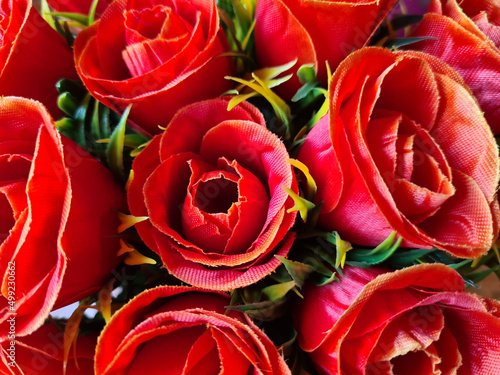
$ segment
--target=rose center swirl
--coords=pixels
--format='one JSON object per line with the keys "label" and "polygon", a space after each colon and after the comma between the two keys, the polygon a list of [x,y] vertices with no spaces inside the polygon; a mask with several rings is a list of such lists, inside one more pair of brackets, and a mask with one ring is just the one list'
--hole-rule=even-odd
{"label": "rose center swirl", "polygon": [[125,35],[126,45],[122,53],[123,59],[133,77],[143,75],[157,68],[172,58],[183,50],[189,42],[193,28],[188,22],[184,20],[176,14],[169,8],[165,6],[157,6],[153,8],[138,10],[130,10],[125,13]]}

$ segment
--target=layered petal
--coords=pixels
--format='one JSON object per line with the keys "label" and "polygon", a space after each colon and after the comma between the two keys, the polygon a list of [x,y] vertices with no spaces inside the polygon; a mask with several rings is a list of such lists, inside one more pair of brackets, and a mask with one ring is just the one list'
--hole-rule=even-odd
{"label": "layered petal", "polygon": [[174,373],[184,374],[217,373],[245,374],[252,373],[279,374],[290,374],[290,371],[270,340],[247,318],[238,311],[223,315],[230,298],[226,295],[195,288],[166,286],[149,290],[139,295],[117,313],[105,328],[99,340],[95,361],[95,373],[101,375],[125,371],[132,374],[147,372],[162,374],[165,354],[170,358],[169,369]]}
{"label": "layered petal", "polygon": [[218,96],[233,86],[224,77],[232,73],[232,63],[229,58],[218,56],[228,50],[227,42],[223,31],[220,27],[215,1],[200,1],[184,2],[175,0],[166,2],[154,1],[147,3],[120,0],[112,3],[106,10],[101,20],[79,33],[75,41],[75,60],[78,72],[89,91],[104,104],[121,113],[128,105],[133,104],[129,118],[139,130],[149,134],[157,134],[161,131],[157,126],[165,126],[179,108],[194,102]]}

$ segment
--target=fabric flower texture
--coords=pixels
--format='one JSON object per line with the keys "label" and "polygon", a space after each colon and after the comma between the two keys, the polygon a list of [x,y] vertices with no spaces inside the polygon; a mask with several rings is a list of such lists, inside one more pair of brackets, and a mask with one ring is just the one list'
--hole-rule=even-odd
{"label": "fabric flower texture", "polygon": [[478,100],[487,120],[495,134],[500,133],[500,7],[499,1],[483,0],[431,0],[429,9],[415,31],[412,36],[419,37],[430,37],[432,38],[412,45],[412,49],[417,49],[434,55],[442,59],[459,72]]}
{"label": "fabric flower texture", "polygon": [[360,245],[378,245],[394,231],[403,238],[403,246],[426,248],[436,247],[460,257],[473,258],[486,253],[490,248],[498,233],[498,204],[496,196],[499,165],[498,150],[490,129],[473,97],[459,75],[445,63],[432,56],[416,52],[394,53],[388,50],[373,47],[360,50],[352,54],[339,66],[331,82],[329,116],[322,119],[309,134],[298,156],[309,168],[318,185],[317,201],[324,201],[319,224],[326,229],[338,231],[342,238]]}
{"label": "fabric flower texture", "polygon": [[[69,350],[67,364],[64,372],[64,331],[57,327],[53,323],[48,323],[39,328],[38,330],[28,336],[21,338],[17,338],[16,341],[6,341],[1,344],[2,351],[0,365],[0,373],[7,375],[36,375],[40,374],[63,375],[94,375],[94,359],[97,337],[94,333],[78,337],[78,339],[74,349]],[[13,356],[9,358],[12,353]]]}
{"label": "fabric flower texture", "polygon": [[59,135],[50,116],[40,103],[27,99],[3,96],[0,100],[0,269],[1,281],[0,312],[0,341],[9,335],[11,312],[16,308],[15,322],[16,336],[23,336],[32,332],[43,323],[52,309],[81,299],[98,291],[109,278],[113,268],[117,266],[119,243],[116,235],[119,222],[115,209],[124,209],[126,204],[124,191],[113,179],[111,173],[95,159],[72,141]]}
{"label": "fabric flower texture", "polygon": [[32,0],[18,0],[14,1],[1,1],[0,14],[0,96],[16,95],[34,99],[42,102],[49,110],[53,117],[63,114],[57,106],[58,93],[55,86],[58,81],[63,78],[74,79],[78,78],[74,65],[72,51],[63,38],[45,22],[32,5]]}
{"label": "fabric flower texture", "polygon": [[195,0],[191,1],[177,0],[116,0],[107,8],[101,20],[78,34],[74,47],[77,70],[84,83],[93,96],[106,105],[120,112],[133,103],[129,118],[140,129],[149,134],[157,134],[161,131],[159,125],[164,127],[180,107],[201,100],[214,98],[233,87],[224,77],[232,73],[232,58],[218,56],[230,50],[225,35],[220,26],[215,1]]}
{"label": "fabric flower texture", "polygon": [[133,178],[128,191],[130,214],[149,219],[136,224],[140,236],[149,247],[160,255],[165,267],[176,277],[192,285],[219,290],[228,290],[249,285],[271,273],[281,263],[274,255],[286,256],[295,236],[290,230],[296,217],[296,212],[287,212],[295,204],[284,188],[297,192],[297,186],[284,144],[272,133],[266,129],[262,113],[246,102],[228,111],[226,99],[214,99],[189,105],[178,112],[162,135],[157,135],[135,160],[132,167]]}
{"label": "fabric flower texture", "polygon": [[381,270],[353,268],[347,268],[340,283],[335,282],[319,287],[309,285],[304,291],[304,300],[298,304],[295,319],[300,347],[307,351],[321,374],[373,375],[378,374],[495,374],[500,366],[500,303],[495,300],[484,299],[464,292],[464,282],[460,275],[449,267],[439,264],[428,264],[410,267],[398,271],[385,273]]}
{"label": "fabric flower texture", "polygon": [[146,291],[139,295],[121,309],[106,326],[99,338],[95,360],[95,375],[108,375],[122,373],[133,374],[163,374],[167,365],[170,374],[220,374],[245,375],[249,374],[290,375],[290,371],[269,338],[261,331],[242,313],[234,312],[224,315],[230,300],[227,295],[209,292],[194,288],[165,286]]}
{"label": "fabric flower texture", "polygon": [[[333,70],[343,59],[355,49],[361,48],[370,40],[378,26],[395,4],[397,0],[359,0],[343,1],[321,0],[304,1],[300,0],[257,0],[255,35],[256,51],[260,66],[275,66],[285,64],[297,59],[296,69],[305,64],[313,64],[318,73],[320,80],[326,84],[327,78],[326,61]],[[285,99],[291,99],[301,85],[296,76],[288,82],[275,88]]]}

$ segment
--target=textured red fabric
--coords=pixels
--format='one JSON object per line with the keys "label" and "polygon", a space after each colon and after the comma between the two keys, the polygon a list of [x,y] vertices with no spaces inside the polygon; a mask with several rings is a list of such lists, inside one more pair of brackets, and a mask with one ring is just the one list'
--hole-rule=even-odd
{"label": "textured red fabric", "polygon": [[206,374],[225,373],[237,375],[258,374],[274,374],[279,375],[290,374],[290,371],[269,338],[243,314],[235,311],[225,314],[229,301],[228,295],[191,287],[164,286],[146,291],[136,297],[115,314],[103,331],[98,342],[95,360],[95,375],[102,375],[119,373],[136,374],[165,374],[166,357],[168,361],[169,374]]}
{"label": "textured red fabric", "polygon": [[[0,360],[0,373],[7,375],[29,375],[40,374],[63,375],[64,343],[64,331],[52,324],[45,324],[33,333],[23,338],[16,338],[13,345],[15,345],[15,361],[18,366],[9,366],[12,360],[8,358],[11,344],[10,340],[3,342],[1,346]],[[90,334],[78,337],[75,349],[70,349],[65,375],[94,375],[94,358],[97,339],[97,335],[93,334]]]}
{"label": "textured red fabric", "polygon": [[[384,0],[380,1],[366,0],[345,1],[317,0],[308,1],[294,0],[258,0],[256,10],[255,43],[259,62],[261,66],[275,66],[284,64],[297,59],[295,70],[305,64],[313,64],[321,81],[325,84],[327,79],[326,68],[326,61],[333,71],[339,63],[350,53],[368,43],[378,26],[395,4],[397,0]],[[295,75],[291,80],[277,87],[276,91],[289,101],[301,85],[298,79]]]}
{"label": "textured red fabric", "polygon": [[119,222],[115,209],[124,209],[126,205],[125,192],[115,181],[107,169],[71,140],[59,135],[49,114],[40,103],[23,98],[5,97],[0,99],[0,201],[2,205],[0,244],[0,274],[2,278],[2,295],[0,299],[0,339],[8,336],[10,312],[8,302],[9,272],[13,267],[15,276],[16,326],[16,335],[23,336],[32,332],[43,323],[52,309],[79,300],[96,292],[109,279],[111,270],[120,262],[116,254],[119,248],[118,238],[115,236]]}
{"label": "textured red fabric", "polygon": [[166,268],[178,278],[193,285],[220,290],[227,290],[252,284],[269,274],[281,263],[273,255],[286,256],[294,238],[290,230],[297,214],[287,212],[294,204],[282,186],[297,190],[297,185],[285,146],[276,136],[266,129],[262,113],[246,102],[227,112],[228,99],[215,99],[189,105],[178,112],[162,135],[157,135],[133,162],[134,176],[128,189],[128,200],[131,213],[136,216],[146,216],[150,219],[135,225],[145,244],[160,255]]}
{"label": "textured red fabric", "polygon": [[[62,12],[66,12],[79,13],[84,15],[88,15],[90,11],[90,7],[92,3],[92,0],[77,0],[79,1],[71,0],[47,0],[47,2],[55,11]],[[113,1],[111,0],[99,0],[97,5],[96,12],[98,16],[102,14],[105,10],[108,5]]]}
{"label": "textured red fabric", "polygon": [[460,73],[476,97],[487,120],[495,134],[500,133],[500,49],[500,6],[497,2],[478,0],[463,1],[449,0],[432,0],[429,10],[412,35],[416,37],[431,37],[436,39],[426,40],[413,44],[411,48],[429,53],[442,59]]}
{"label": "textured red fabric", "polygon": [[390,272],[380,269],[364,269],[347,267],[340,282],[334,282],[324,286],[307,285],[303,291],[304,299],[297,302],[294,319],[300,346],[309,353],[320,374],[431,374],[436,373],[465,375],[470,374],[494,374],[500,366],[500,305],[498,301],[483,299],[475,295],[464,292],[464,283],[460,275],[449,267],[439,264],[425,264]]}
{"label": "textured red fabric", "polygon": [[198,0],[190,1],[171,0],[167,1],[146,1],[116,0],[108,7],[100,20],[78,34],[74,46],[76,67],[81,78],[92,95],[111,108],[121,113],[128,105],[133,104],[129,117],[144,133],[157,134],[161,132],[159,126],[164,127],[181,106],[218,96],[232,87],[231,83],[223,77],[232,74],[232,58],[217,56],[229,50],[225,35],[220,26],[215,1]]}
{"label": "textured red fabric", "polygon": [[317,201],[325,201],[319,220],[320,225],[329,230],[337,230],[343,238],[359,245],[378,245],[394,230],[404,239],[403,245],[424,248],[438,247],[460,257],[474,258],[488,251],[497,235],[497,217],[496,190],[498,183],[498,150],[491,131],[474,99],[461,77],[446,64],[433,56],[416,52],[393,53],[382,48],[365,48],[350,55],[335,72],[330,88],[330,106],[329,117],[322,119],[309,134],[298,156],[309,168],[318,185]]}
{"label": "textured red fabric", "polygon": [[45,22],[33,7],[31,0],[19,0],[17,1],[3,1],[0,7],[0,41],[0,96],[15,95],[35,99],[43,103],[54,117],[63,114],[57,106],[57,98],[58,94],[55,85],[61,78],[78,79],[74,65],[72,51],[63,38]]}

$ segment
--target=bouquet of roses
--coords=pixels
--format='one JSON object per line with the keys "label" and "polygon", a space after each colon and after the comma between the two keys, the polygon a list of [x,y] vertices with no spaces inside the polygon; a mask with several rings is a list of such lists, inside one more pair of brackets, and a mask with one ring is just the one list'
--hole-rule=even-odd
{"label": "bouquet of roses", "polygon": [[[319,374],[500,374],[500,272],[498,191],[500,163],[496,134],[500,132],[500,3],[494,0],[43,0],[0,0],[0,372],[7,375],[216,374],[314,375]],[[494,284],[489,294],[478,287],[486,277]]]}

